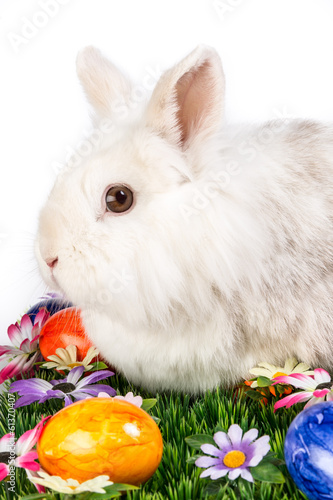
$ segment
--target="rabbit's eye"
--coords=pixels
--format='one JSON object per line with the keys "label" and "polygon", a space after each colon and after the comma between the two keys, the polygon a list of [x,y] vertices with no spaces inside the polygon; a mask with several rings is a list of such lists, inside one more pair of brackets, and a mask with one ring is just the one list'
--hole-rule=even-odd
{"label": "rabbit's eye", "polygon": [[112,187],[107,191],[105,201],[106,199],[106,206],[108,211],[116,213],[120,213],[125,212],[129,210],[133,203],[133,192],[127,187],[123,185],[117,185]]}

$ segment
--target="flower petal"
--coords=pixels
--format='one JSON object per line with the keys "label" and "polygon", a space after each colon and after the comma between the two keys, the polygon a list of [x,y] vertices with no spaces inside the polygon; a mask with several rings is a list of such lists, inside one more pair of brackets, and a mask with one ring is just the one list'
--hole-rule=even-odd
{"label": "flower petal", "polygon": [[[55,365],[57,366],[61,361],[61,363],[65,360],[62,360],[59,356],[55,355],[49,355],[47,358],[47,360],[49,360],[57,364]],[[60,349],[62,348],[59,348],[56,350]]]}
{"label": "flower petal", "polygon": [[322,383],[326,383],[331,381],[331,378],[329,374],[326,370],[319,368],[314,370],[314,379],[318,385]]}
{"label": "flower petal", "polygon": [[325,397],[321,398],[311,398],[308,402],[304,407],[304,409],[309,408],[309,407],[314,405],[325,401]]}
{"label": "flower petal", "polygon": [[16,347],[4,345],[3,345],[1,346],[0,347],[0,356],[4,356],[3,360],[7,358],[9,358],[21,354],[18,348]]}
{"label": "flower petal", "polygon": [[231,480],[235,480],[236,479],[240,476],[241,472],[241,468],[238,467],[231,470],[229,470],[228,478]]}
{"label": "flower petal", "polygon": [[253,483],[254,481],[253,477],[249,470],[246,468],[242,469],[240,474],[243,479]]}
{"label": "flower petal", "polygon": [[317,398],[324,398],[324,396],[330,392],[330,389],[326,388],[325,388],[320,390],[321,389],[316,390],[313,392],[313,396]]}
{"label": "flower petal", "polygon": [[34,484],[36,488],[39,493],[45,493],[46,491],[45,487],[33,482],[32,478],[39,477],[35,471],[31,471],[28,469],[26,469],[26,473],[29,480]]}
{"label": "flower petal", "polygon": [[259,368],[260,367],[263,367],[272,372],[273,373],[274,373],[278,370],[281,371],[281,367],[265,362],[262,362],[258,363]]}
{"label": "flower petal", "polygon": [[[90,375],[84,378],[78,382],[77,387],[77,388],[81,388],[86,385],[93,383],[95,383],[101,380],[105,379],[114,375],[114,372],[113,372],[109,370],[100,370],[95,372],[94,372]],[[76,367],[79,368],[83,368],[81,367]],[[68,376],[67,379],[68,381]]]}
{"label": "flower petal", "polygon": [[13,345],[18,348],[20,345],[23,339],[23,336],[18,324],[17,322],[16,324],[9,325],[7,332],[9,338]]}
{"label": "flower petal", "polygon": [[[70,344],[62,351],[67,363],[72,363],[77,361],[77,346]],[[56,352],[57,354],[57,349]]]}
{"label": "flower petal", "polygon": [[268,453],[271,447],[270,446],[269,441],[270,437],[266,435],[262,436],[258,439],[249,445],[249,447],[256,455],[258,454],[262,456],[262,457]]}
{"label": "flower petal", "polygon": [[274,411],[275,411],[279,408],[285,406],[288,408],[294,404],[305,401],[311,398],[312,398],[313,394],[312,392],[298,392],[293,394],[292,394],[282,399],[274,404]]}
{"label": "flower petal", "polygon": [[30,317],[28,314],[24,314],[21,319],[20,324],[20,329],[22,333],[22,337],[25,338],[29,339],[29,341],[31,341],[33,337],[32,336],[32,331],[33,325]]}
{"label": "flower petal", "polygon": [[206,456],[202,456],[195,461],[195,465],[198,467],[206,468],[211,466],[219,464],[221,461],[221,459],[219,458],[215,458]]}
{"label": "flower petal", "polygon": [[282,383],[290,385],[297,388],[308,389],[315,389],[317,385],[315,381],[311,376],[302,374],[295,374],[295,373],[288,376],[281,376],[274,378],[274,382],[273,385],[277,384],[278,383]]}
{"label": "flower petal", "polygon": [[298,363],[294,368],[291,373],[301,373],[309,375],[313,375],[314,373],[314,371],[310,369],[310,366],[305,363],[301,362],[302,363]]}
{"label": "flower petal", "polygon": [[248,372],[251,374],[257,376],[257,377],[262,376],[266,377],[270,379],[275,372],[276,374],[276,371],[272,371],[265,368],[261,368],[255,367],[257,368],[253,368]]}
{"label": "flower petal", "polygon": [[15,444],[15,437],[14,433],[9,433],[1,437],[0,442],[0,453],[3,452],[8,452],[10,447]]}
{"label": "flower petal", "polygon": [[100,392],[105,392],[109,394],[110,396],[114,396],[116,395],[116,391],[110,386],[103,384],[98,384],[94,385],[90,385],[79,388],[72,391],[71,394],[75,396],[77,392],[78,391],[84,393],[90,394],[97,397]]}
{"label": "flower petal", "polygon": [[93,394],[93,391],[89,391],[79,390],[78,391],[74,391],[71,393],[70,393],[72,397],[76,400],[88,399],[89,398],[96,397],[98,396],[97,392],[96,394]]}
{"label": "flower petal", "polygon": [[10,472],[8,464],[2,463],[0,463],[0,481],[2,481]]}
{"label": "flower petal", "polygon": [[283,368],[281,371],[282,372],[289,374],[290,374],[297,364],[298,363],[296,358],[292,357],[287,359]]}
{"label": "flower petal", "polygon": [[242,444],[248,444],[255,440],[258,436],[258,430],[254,428],[252,428],[245,433],[242,440]]}
{"label": "flower petal", "polygon": [[129,402],[133,404],[138,407],[141,407],[143,403],[143,400],[141,396],[134,396],[132,392],[130,392],[125,395],[125,396],[116,395],[115,398],[115,399],[124,400]]}
{"label": "flower petal", "polygon": [[211,475],[211,479],[214,480],[218,479],[227,475],[228,471],[228,469],[227,468],[213,467],[214,471],[212,471]]}
{"label": "flower petal", "polygon": [[86,481],[80,484],[79,485],[76,489],[76,493],[87,491],[89,491],[99,493],[105,493],[105,490],[103,488],[113,484],[113,482],[109,481],[109,476],[103,475],[94,478]]}
{"label": "flower petal", "polygon": [[228,451],[231,446],[231,443],[229,438],[227,434],[225,432],[221,431],[217,432],[216,432],[213,437],[214,440],[221,450],[225,449],[226,447]]}
{"label": "flower petal", "polygon": [[14,406],[15,409],[24,406],[29,405],[41,399],[41,396],[39,395],[34,395],[31,394],[20,397],[15,403]]}
{"label": "flower petal", "polygon": [[63,391],[59,390],[50,390],[40,399],[40,403],[42,403],[48,400],[49,399],[58,398],[56,399],[61,399],[65,397],[65,393]]}
{"label": "flower petal", "polygon": [[243,432],[239,425],[238,424],[234,424],[230,426],[228,430],[228,435],[233,446],[238,446],[241,444]]}
{"label": "flower petal", "polygon": [[12,361],[10,361],[8,365],[3,368],[0,373],[0,384],[9,379],[24,372],[24,368],[27,360],[27,355],[25,354],[19,354],[19,355],[15,357]]}
{"label": "flower petal", "polygon": [[262,459],[270,450],[270,446],[269,442],[270,438],[268,435],[264,435],[255,441],[251,444],[249,446],[250,449],[253,454],[253,456],[249,463],[249,466],[253,466],[258,465],[258,464]]}
{"label": "flower petal", "polygon": [[15,465],[18,467],[36,471],[40,469],[40,465],[36,462],[34,461],[39,458],[38,457],[37,451],[30,451],[30,452],[23,454],[25,455],[18,456],[15,460]]}
{"label": "flower petal", "polygon": [[28,392],[39,393],[43,394],[46,391],[53,387],[51,384],[43,379],[34,378],[32,379],[28,379],[24,380],[14,381],[9,388],[9,392],[16,392],[25,394]]}
{"label": "flower petal", "polygon": [[21,351],[28,354],[31,352],[30,345],[30,339],[27,338],[23,340],[19,347],[20,351]]}
{"label": "flower petal", "polygon": [[[263,457],[260,455],[254,455],[251,459],[247,464],[247,466],[251,467],[255,467],[256,466],[261,462]],[[270,450],[270,447],[269,448]]]}
{"label": "flower petal", "polygon": [[41,308],[37,314],[36,314],[34,322],[34,330],[37,328],[41,329],[49,318],[50,316],[50,312],[43,308],[42,309]]}
{"label": "flower petal", "polygon": [[207,469],[200,474],[200,478],[211,476],[212,479],[217,479],[223,477],[227,474],[229,469],[225,468],[221,468],[214,466]]}
{"label": "flower petal", "polygon": [[65,394],[65,407],[73,403],[73,402],[69,395],[67,394]]}
{"label": "flower petal", "polygon": [[207,443],[202,445],[201,446],[201,450],[205,453],[209,455],[211,455],[215,457],[220,457],[221,453],[221,451],[213,445]]}
{"label": "flower petal", "polygon": [[82,361],[82,362],[85,366],[89,364],[91,362],[93,358],[99,355],[99,350],[93,346],[89,348],[85,357]]}
{"label": "flower petal", "polygon": [[[79,387],[78,381],[83,374],[84,370],[84,366],[80,365],[75,367],[70,370],[66,378],[66,381],[75,385]],[[85,385],[85,381],[90,377],[87,377],[82,380],[83,384],[81,385]],[[86,383],[89,384],[89,381]]]}

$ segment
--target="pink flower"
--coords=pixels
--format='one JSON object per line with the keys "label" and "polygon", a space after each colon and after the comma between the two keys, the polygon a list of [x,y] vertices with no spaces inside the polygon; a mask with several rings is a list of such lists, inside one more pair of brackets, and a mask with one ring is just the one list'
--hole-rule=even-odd
{"label": "pink flower", "polygon": [[275,378],[273,385],[280,383],[288,384],[304,390],[292,394],[275,403],[274,407],[274,411],[284,406],[288,408],[294,404],[307,401],[305,408],[326,400],[333,401],[333,383],[328,372],[320,368],[314,370],[314,376],[312,376],[301,374],[292,374],[288,376],[280,376]]}
{"label": "pink flower", "polygon": [[11,433],[4,435],[0,440],[0,481],[10,474],[10,468],[15,467],[20,467],[32,471],[38,471],[40,468],[40,464],[34,461],[38,458],[37,451],[33,450],[33,449],[37,442],[42,431],[44,423],[52,416],[49,416],[44,418],[36,425],[34,429],[26,431],[15,443],[15,436]]}
{"label": "pink flower", "polygon": [[49,317],[49,313],[44,310],[40,310],[36,316],[33,324],[29,315],[25,314],[22,318],[20,323],[10,325],[8,329],[8,336],[12,344],[11,346],[5,345],[0,347],[0,356],[1,360],[11,360],[0,372],[0,384],[6,380],[18,375],[28,372],[36,362],[43,360],[39,350],[38,340],[41,329]]}

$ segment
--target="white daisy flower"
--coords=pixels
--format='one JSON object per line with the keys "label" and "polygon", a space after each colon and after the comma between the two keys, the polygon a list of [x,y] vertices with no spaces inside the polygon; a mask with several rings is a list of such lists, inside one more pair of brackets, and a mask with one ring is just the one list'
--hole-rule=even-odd
{"label": "white daisy flower", "polygon": [[70,370],[77,366],[84,366],[85,371],[89,371],[93,366],[91,363],[92,359],[98,355],[99,353],[98,349],[94,347],[90,347],[85,357],[82,361],[77,360],[77,347],[74,345],[69,345],[65,348],[60,348],[56,349],[56,354],[48,356],[47,360],[51,360],[43,364],[42,367],[50,369],[54,368],[58,370]]}
{"label": "white daisy flower", "polygon": [[89,491],[99,493],[107,493],[103,488],[115,484],[109,480],[109,476],[105,475],[101,475],[81,483],[74,479],[69,479],[65,480],[58,476],[52,476],[40,469],[38,472],[27,471],[29,480],[35,484],[41,485],[45,487],[61,493],[76,494]]}
{"label": "white daisy flower", "polygon": [[[298,374],[313,375],[314,373],[307,364],[303,363],[299,363],[295,358],[288,358],[285,363],[283,367],[274,365],[264,362],[258,363],[258,367],[252,368],[249,372],[257,377],[262,376],[270,379],[270,380],[274,379],[279,376],[285,376],[290,375],[296,373]],[[258,386],[257,382],[253,381],[250,388],[254,388]]]}
{"label": "white daisy flower", "polygon": [[229,428],[227,433],[220,431],[214,434],[213,438],[217,446],[210,444],[202,444],[201,449],[206,455],[199,457],[194,464],[199,467],[207,469],[201,473],[200,478],[209,477],[214,480],[227,476],[229,480],[235,480],[240,476],[245,480],[253,483],[254,480],[249,468],[257,466],[263,458],[270,450],[269,439],[268,435],[263,436],[258,439],[258,430],[254,428],[250,429],[243,436],[243,432],[239,425],[233,424]]}

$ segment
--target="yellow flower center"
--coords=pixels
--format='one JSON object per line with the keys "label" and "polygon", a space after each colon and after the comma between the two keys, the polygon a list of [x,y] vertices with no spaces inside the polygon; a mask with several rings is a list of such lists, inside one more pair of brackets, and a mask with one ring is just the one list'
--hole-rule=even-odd
{"label": "yellow flower center", "polygon": [[228,452],[225,456],[223,460],[224,465],[230,468],[235,468],[239,467],[245,463],[246,457],[244,453],[240,451],[236,450],[235,450]]}
{"label": "yellow flower center", "polygon": [[287,376],[287,374],[282,372],[277,372],[273,375],[272,379],[273,378],[280,376]]}
{"label": "yellow flower center", "polygon": [[66,366],[68,366],[72,368],[79,366],[82,366],[82,363],[78,362],[72,362],[74,363],[70,363]]}

